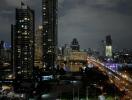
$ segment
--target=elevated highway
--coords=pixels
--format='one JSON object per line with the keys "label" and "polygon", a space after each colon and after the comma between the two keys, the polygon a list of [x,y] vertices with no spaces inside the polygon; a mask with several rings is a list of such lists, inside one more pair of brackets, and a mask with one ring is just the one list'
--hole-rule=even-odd
{"label": "elevated highway", "polygon": [[119,72],[115,70],[114,70],[108,66],[107,66],[104,64],[94,59],[89,57],[88,59],[87,59],[90,64],[91,62],[94,66],[99,67],[97,68],[103,72],[103,73],[108,75],[110,80],[111,80],[111,83],[114,83],[120,90],[125,92],[126,95],[121,99],[123,100],[127,100],[125,99],[131,100],[132,96],[132,80],[129,76]]}

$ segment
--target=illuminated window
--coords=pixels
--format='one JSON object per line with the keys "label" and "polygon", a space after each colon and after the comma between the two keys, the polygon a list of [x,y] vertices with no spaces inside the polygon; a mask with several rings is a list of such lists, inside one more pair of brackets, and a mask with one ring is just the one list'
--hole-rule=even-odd
{"label": "illuminated window", "polygon": [[19,52],[21,52],[21,49],[16,50]]}
{"label": "illuminated window", "polygon": [[18,36],[18,39],[22,38],[20,37],[22,36]]}
{"label": "illuminated window", "polygon": [[33,43],[33,41],[31,41],[29,42]]}
{"label": "illuminated window", "polygon": [[20,23],[25,21],[23,20],[19,20]]}
{"label": "illuminated window", "polygon": [[49,42],[53,40],[52,39],[48,39]]}
{"label": "illuminated window", "polygon": [[43,15],[46,15],[46,13],[43,13]]}
{"label": "illuminated window", "polygon": [[21,69],[21,67],[19,66],[16,68]]}
{"label": "illuminated window", "polygon": [[24,52],[25,55],[27,55],[27,52]]}
{"label": "illuminated window", "polygon": [[21,71],[18,71],[20,72],[16,72],[19,74],[21,74]]}
{"label": "illuminated window", "polygon": [[19,34],[21,31],[18,31]]}
{"label": "illuminated window", "polygon": [[47,7],[43,7],[44,11],[46,8]]}
{"label": "illuminated window", "polygon": [[23,37],[26,39],[29,37],[27,36]]}
{"label": "illuminated window", "polygon": [[25,17],[24,20],[28,20],[29,19]]}
{"label": "illuminated window", "polygon": [[25,25],[21,25],[22,29],[24,26]]}
{"label": "illuminated window", "polygon": [[25,61],[29,59],[28,58],[24,58]]}
{"label": "illuminated window", "polygon": [[27,29],[27,25],[26,26],[25,24],[24,29]]}
{"label": "illuminated window", "polygon": [[47,24],[48,22],[49,21],[44,21],[44,24]]}
{"label": "illuminated window", "polygon": [[53,50],[48,50],[48,53],[51,53],[52,51]]}
{"label": "illuminated window", "polygon": [[27,32],[24,32],[23,35],[27,35]]}
{"label": "illuminated window", "polygon": [[46,45],[46,43],[45,43],[42,45]]}
{"label": "illuminated window", "polygon": [[27,70],[22,71],[25,73],[27,73]]}

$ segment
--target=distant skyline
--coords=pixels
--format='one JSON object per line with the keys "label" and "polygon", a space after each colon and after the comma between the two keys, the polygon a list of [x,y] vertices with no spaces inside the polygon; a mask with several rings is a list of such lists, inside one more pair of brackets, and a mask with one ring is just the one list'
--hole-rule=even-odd
{"label": "distant skyline", "polygon": [[[59,2],[59,9],[58,30],[59,46],[61,46],[65,44],[65,43],[69,43],[71,42],[73,38],[77,38],[81,46],[81,48],[92,48],[99,49],[99,48],[101,44],[101,40],[105,40],[105,36],[107,35],[111,35],[112,37],[114,48],[118,48],[120,49],[127,48],[132,49],[131,41],[132,35],[132,0],[58,0]],[[10,25],[16,22],[14,22],[15,18],[15,9],[16,7],[20,7],[21,1],[21,0],[1,0],[0,9],[0,40],[4,40],[5,41],[10,42],[10,34],[11,36],[10,29]],[[28,4],[31,8],[35,10],[36,18],[36,30],[39,24],[40,26],[41,24],[42,16],[41,11],[42,7],[41,9],[42,3],[41,5],[42,0],[22,0],[26,4]]]}

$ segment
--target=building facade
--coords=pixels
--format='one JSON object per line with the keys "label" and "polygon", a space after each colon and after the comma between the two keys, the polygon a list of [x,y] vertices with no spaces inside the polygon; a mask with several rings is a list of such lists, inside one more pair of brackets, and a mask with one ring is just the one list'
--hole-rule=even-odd
{"label": "building facade", "polygon": [[58,3],[57,0],[42,0],[42,17],[43,33],[43,65],[46,66],[46,69],[53,69],[54,63],[55,65],[57,50],[57,43],[58,45],[57,40],[58,42],[57,35],[57,11],[58,5],[57,7]]}
{"label": "building facade", "polygon": [[35,35],[35,59],[34,66],[37,68],[42,69],[43,67],[43,44],[42,46],[43,42],[42,31],[42,26],[38,26],[40,27],[36,30]]}
{"label": "building facade", "polygon": [[4,41],[0,41],[0,58],[2,59],[4,56]]}
{"label": "building facade", "polygon": [[16,20],[15,25],[14,27],[16,28],[11,28],[16,30],[12,31],[12,44],[13,48],[12,46],[13,52],[13,63],[15,75],[15,79],[18,80],[28,80],[33,79],[33,75],[34,59],[34,11],[32,10],[27,6],[23,4],[22,3],[21,8],[17,8],[16,11]]}
{"label": "building facade", "polygon": [[71,49],[74,51],[79,51],[80,50],[80,46],[78,41],[75,37],[71,43]]}
{"label": "building facade", "polygon": [[105,52],[105,56],[109,58],[112,58],[112,40],[110,35],[109,35],[107,36],[106,37],[106,41]]}
{"label": "building facade", "polygon": [[[61,55],[58,55],[57,64],[61,67],[59,68],[63,68],[65,71],[76,72],[80,71],[80,69],[84,67],[87,63],[87,52],[83,51],[80,51],[77,49],[73,49],[72,50],[71,45],[65,44],[65,46],[63,46],[60,52],[63,52],[59,54]],[[78,46],[77,44],[77,48],[78,48]],[[80,43],[76,43],[78,44],[79,44]]]}

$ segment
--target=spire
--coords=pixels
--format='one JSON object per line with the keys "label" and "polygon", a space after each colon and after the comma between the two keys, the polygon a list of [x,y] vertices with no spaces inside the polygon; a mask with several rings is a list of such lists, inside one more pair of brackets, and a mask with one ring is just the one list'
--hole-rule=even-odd
{"label": "spire", "polygon": [[21,0],[21,6],[24,6],[25,5]]}
{"label": "spire", "polygon": [[28,7],[28,6],[24,4],[25,3],[21,1],[21,8],[23,9],[27,9]]}

